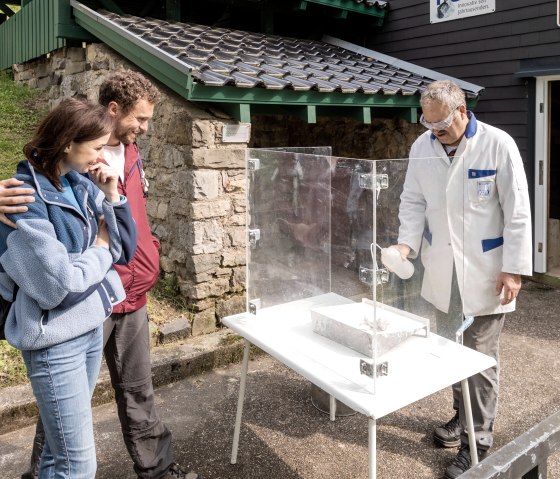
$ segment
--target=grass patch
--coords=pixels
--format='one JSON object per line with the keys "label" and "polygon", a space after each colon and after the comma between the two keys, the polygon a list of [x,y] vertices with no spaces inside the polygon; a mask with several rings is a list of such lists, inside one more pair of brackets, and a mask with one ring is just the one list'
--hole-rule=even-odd
{"label": "grass patch", "polygon": [[23,159],[22,148],[30,138],[33,131],[46,111],[46,95],[44,91],[31,89],[25,86],[17,85],[8,74],[0,72],[0,179],[11,177],[15,172],[15,167],[19,161]]}
{"label": "grass patch", "polygon": [[162,274],[156,284],[147,295],[148,301],[147,307],[150,318],[158,327],[168,322],[181,316],[189,317],[191,312],[185,300],[181,295],[175,274]]}
{"label": "grass patch", "polygon": [[243,340],[243,337],[237,334],[230,334],[220,339],[220,344],[225,346],[235,344]]}
{"label": "grass patch", "polygon": [[20,351],[11,347],[6,341],[0,341],[0,387],[6,387],[24,383],[27,382],[26,369]]}
{"label": "grass patch", "polygon": [[[46,102],[46,95],[44,91],[30,89],[24,86],[17,85],[8,74],[0,72],[0,179],[11,177],[15,172],[15,168],[18,162],[23,159],[22,147],[29,139],[34,129],[45,112]],[[0,341],[0,387],[13,386],[27,381],[25,366],[20,351],[13,348],[5,341]]]}

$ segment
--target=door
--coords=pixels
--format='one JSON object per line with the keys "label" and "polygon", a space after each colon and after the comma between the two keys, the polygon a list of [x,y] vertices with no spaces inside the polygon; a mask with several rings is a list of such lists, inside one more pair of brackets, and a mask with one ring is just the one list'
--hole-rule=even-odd
{"label": "door", "polygon": [[534,268],[536,272],[545,273],[560,276],[560,76],[537,77],[536,93],[535,192],[535,215],[534,222],[535,234],[534,257]]}

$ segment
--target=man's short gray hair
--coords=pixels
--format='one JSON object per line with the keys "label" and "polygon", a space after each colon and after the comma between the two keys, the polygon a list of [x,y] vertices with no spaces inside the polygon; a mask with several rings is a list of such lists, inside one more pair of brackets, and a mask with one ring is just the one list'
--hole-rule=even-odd
{"label": "man's short gray hair", "polygon": [[448,106],[450,110],[457,108],[461,105],[466,105],[466,100],[464,91],[456,84],[450,80],[442,80],[438,81],[435,81],[428,85],[421,95],[420,103],[422,107],[433,102]]}

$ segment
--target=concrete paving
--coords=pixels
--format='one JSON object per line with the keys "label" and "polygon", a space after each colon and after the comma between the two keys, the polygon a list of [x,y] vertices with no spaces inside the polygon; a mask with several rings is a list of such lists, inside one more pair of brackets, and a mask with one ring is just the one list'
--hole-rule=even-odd
{"label": "concrete paving", "polygon": [[[238,464],[233,466],[229,462],[239,380],[239,365],[226,366],[161,387],[157,391],[157,402],[160,414],[173,432],[176,458],[183,466],[194,468],[208,479],[281,479],[367,478],[367,419],[357,414],[330,422],[328,416],[315,409],[311,403],[309,383],[266,355],[258,355],[250,363]],[[528,282],[520,295],[517,312],[508,316],[501,344],[501,389],[499,413],[495,428],[495,450],[560,409],[560,355],[560,292],[550,287]],[[442,391],[382,419],[378,423],[378,479],[439,478],[456,451],[435,448],[430,433],[435,426],[449,419],[452,413],[450,390]],[[134,479],[132,465],[122,441],[115,405],[107,404],[93,409],[98,453],[98,479]],[[26,469],[34,428],[27,427],[0,436],[0,478],[15,479]],[[560,456],[556,453],[549,461],[548,478],[560,478]]]}

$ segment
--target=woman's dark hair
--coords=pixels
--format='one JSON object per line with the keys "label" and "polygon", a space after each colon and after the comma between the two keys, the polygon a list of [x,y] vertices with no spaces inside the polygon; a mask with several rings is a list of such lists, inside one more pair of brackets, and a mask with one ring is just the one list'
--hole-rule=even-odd
{"label": "woman's dark hair", "polygon": [[23,152],[34,168],[44,175],[60,190],[61,186],[59,178],[59,163],[65,159],[65,148],[73,142],[80,143],[94,140],[106,135],[113,130],[113,121],[106,108],[102,106],[74,99],[65,99],[55,108],[46,117],[40,124],[35,132],[31,141],[24,146]]}

